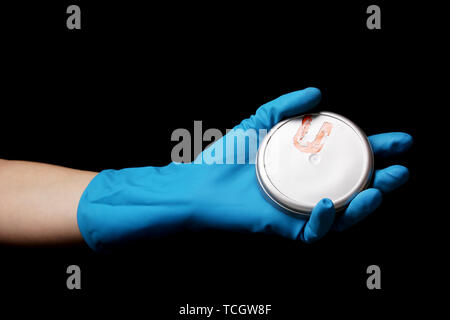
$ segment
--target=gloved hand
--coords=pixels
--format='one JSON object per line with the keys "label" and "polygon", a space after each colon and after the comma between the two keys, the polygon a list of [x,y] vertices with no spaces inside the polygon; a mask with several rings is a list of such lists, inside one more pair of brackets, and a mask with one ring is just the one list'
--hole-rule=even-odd
{"label": "gloved hand", "polygon": [[[312,108],[320,101],[321,92],[313,87],[284,95],[260,107],[254,116],[244,120],[228,134],[201,153],[194,163],[184,164],[172,163],[164,167],[149,167],[102,171],[91,181],[80,199],[78,210],[78,226],[85,240],[93,250],[104,250],[129,241],[169,234],[182,230],[216,229],[233,231],[256,232],[269,232],[293,239],[299,239],[309,243],[317,240],[325,235],[330,229],[343,230],[358,222],[372,212],[380,205],[383,193],[390,192],[407,181],[409,173],[407,168],[397,165],[374,171],[373,187],[358,194],[351,202],[342,215],[336,218],[333,203],[328,199],[322,199],[314,208],[309,219],[293,217],[282,212],[267,201],[259,189],[254,162],[256,155],[256,149],[243,151],[234,144],[234,148],[225,148],[227,142],[242,134],[249,129],[269,129],[284,118],[300,114]],[[369,137],[375,156],[387,156],[404,152],[412,143],[412,137],[405,133],[385,133]],[[226,164],[227,160],[245,159],[245,164]],[[214,159],[219,163],[208,164]]]}

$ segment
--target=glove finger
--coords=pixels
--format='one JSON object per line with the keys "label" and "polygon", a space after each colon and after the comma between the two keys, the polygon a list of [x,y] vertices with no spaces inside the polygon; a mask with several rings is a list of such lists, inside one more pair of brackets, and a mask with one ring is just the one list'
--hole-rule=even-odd
{"label": "glove finger", "polygon": [[373,135],[368,137],[370,143],[375,156],[384,157],[396,155],[404,152],[412,146],[413,140],[412,136],[406,133],[400,132],[392,132],[388,133],[385,133]]}
{"label": "glove finger", "polygon": [[344,230],[352,226],[358,222],[362,220],[371,213],[381,204],[382,198],[382,193],[378,189],[372,188],[363,191],[356,196],[350,203],[344,212],[340,217],[336,219],[333,229],[340,231]]}
{"label": "glove finger", "polygon": [[378,189],[384,193],[387,193],[392,191],[399,187],[405,183],[406,183],[409,178],[409,171],[406,167],[399,165],[394,165],[380,170],[376,170],[374,177],[373,186],[374,188]]}
{"label": "glove finger", "polygon": [[245,130],[251,128],[256,130],[263,129],[269,130],[283,118],[295,115],[306,111],[312,108],[318,104],[321,98],[321,93],[319,89],[310,87],[303,90],[295,91],[281,96],[274,100],[263,105],[257,110],[255,114],[241,122],[240,126]]}
{"label": "glove finger", "polygon": [[311,243],[316,241],[323,237],[330,229],[333,224],[335,217],[335,209],[333,204],[330,199],[325,198],[325,199],[320,200],[314,208],[308,221],[300,234],[300,239],[307,243]]}

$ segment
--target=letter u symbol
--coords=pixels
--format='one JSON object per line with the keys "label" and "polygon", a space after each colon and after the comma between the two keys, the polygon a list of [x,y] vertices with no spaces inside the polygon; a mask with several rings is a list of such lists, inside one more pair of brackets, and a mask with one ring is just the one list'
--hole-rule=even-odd
{"label": "letter u symbol", "polygon": [[294,146],[300,151],[306,153],[316,154],[316,153],[320,152],[324,145],[322,141],[325,137],[330,135],[332,128],[332,124],[328,122],[324,122],[321,127],[315,138],[312,142],[304,142],[303,140],[305,136],[308,132],[311,125],[312,120],[312,116],[308,115],[303,117],[302,123],[293,139],[294,141]]}

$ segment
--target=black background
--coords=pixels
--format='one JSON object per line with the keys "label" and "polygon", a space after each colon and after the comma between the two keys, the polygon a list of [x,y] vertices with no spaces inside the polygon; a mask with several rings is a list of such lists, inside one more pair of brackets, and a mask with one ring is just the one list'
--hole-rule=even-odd
{"label": "black background", "polygon": [[[384,314],[388,309],[399,314],[422,307],[421,298],[426,292],[422,285],[429,281],[429,247],[425,247],[423,231],[433,222],[421,219],[427,205],[421,190],[419,146],[426,140],[419,132],[423,119],[418,108],[423,90],[419,75],[426,67],[423,54],[428,37],[417,11],[427,14],[426,10],[401,3],[373,2],[382,8],[382,30],[368,30],[366,9],[372,2],[327,3],[322,1],[289,3],[192,2],[141,3],[128,1],[56,1],[43,3],[16,3],[2,7],[2,117],[0,158],[39,161],[90,170],[168,164],[173,144],[170,139],[172,131],[179,127],[193,129],[193,120],[203,120],[203,128],[231,128],[256,110],[258,106],[287,92],[313,86],[322,89],[323,100],[315,110],[329,110],[351,118],[369,135],[389,131],[403,131],[412,134],[416,143],[405,155],[377,163],[377,167],[398,163],[408,166],[412,175],[408,184],[385,197],[382,206],[363,222],[343,233],[331,234],[316,244],[306,245],[272,236],[216,233],[180,234],[146,244],[141,248],[106,256],[93,253],[85,246],[66,248],[27,248],[1,247],[0,288],[13,301],[21,302],[14,312],[65,316],[65,312],[85,314],[85,307],[97,307],[88,313],[176,319],[179,307],[188,303],[200,305],[243,304],[273,304],[272,319],[291,319],[325,314],[365,317]],[[69,291],[66,287],[66,267],[71,264],[80,265],[82,272],[82,291]],[[82,30],[66,30],[66,10],[68,4],[79,4],[82,12]],[[366,287],[366,267],[372,264],[380,265],[382,272],[382,290],[369,291]]]}

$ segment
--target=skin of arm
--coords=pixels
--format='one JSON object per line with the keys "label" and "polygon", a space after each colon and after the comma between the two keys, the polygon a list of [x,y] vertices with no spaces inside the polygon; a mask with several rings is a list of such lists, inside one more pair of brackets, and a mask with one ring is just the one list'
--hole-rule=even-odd
{"label": "skin of arm", "polygon": [[4,160],[0,158],[0,243],[20,245],[48,245],[77,243],[83,241],[77,223],[77,209],[79,200],[83,192],[89,183],[97,173],[95,172],[72,169],[53,165],[23,161]]}

